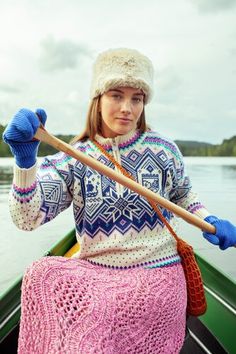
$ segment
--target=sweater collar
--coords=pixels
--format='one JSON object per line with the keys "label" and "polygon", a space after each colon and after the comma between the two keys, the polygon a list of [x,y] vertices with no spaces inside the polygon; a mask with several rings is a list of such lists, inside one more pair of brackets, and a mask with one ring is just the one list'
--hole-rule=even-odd
{"label": "sweater collar", "polygon": [[97,141],[101,144],[107,146],[117,145],[117,146],[125,144],[126,146],[126,143],[129,144],[129,142],[135,140],[140,136],[140,132],[137,130],[135,129],[124,135],[119,135],[113,138],[105,138],[102,136],[98,134],[96,134],[95,139]]}

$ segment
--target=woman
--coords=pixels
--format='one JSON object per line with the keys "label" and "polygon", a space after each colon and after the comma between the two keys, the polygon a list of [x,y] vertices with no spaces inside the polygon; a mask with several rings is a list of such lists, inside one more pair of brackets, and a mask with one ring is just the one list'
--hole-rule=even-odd
{"label": "woman", "polygon": [[[15,115],[4,133],[4,140],[9,144],[16,161],[13,186],[10,198],[11,215],[17,226],[24,230],[32,230],[54,218],[72,203],[78,240],[81,246],[80,250],[72,260],[61,257],[45,257],[29,267],[24,277],[22,288],[22,311],[18,353],[106,353],[169,353],[178,353],[183,345],[186,317],[186,285],[180,258],[176,249],[176,242],[147,200],[63,153],[48,157],[37,167],[36,159],[39,142],[32,140],[40,121],[45,125],[46,113],[39,108],[35,113],[23,108]],[[97,159],[120,173],[119,164],[132,175],[135,180],[173,202],[215,225],[216,235],[203,233],[208,240],[224,249],[236,243],[236,228],[230,223],[211,216],[192,191],[190,181],[185,172],[181,153],[172,141],[147,128],[145,118],[145,105],[152,99],[153,67],[149,59],[137,51],[123,48],[109,50],[99,55],[94,65],[91,89],[91,100],[85,131],[72,142],[75,148]],[[176,217],[170,212],[162,208],[162,213],[171,226],[176,229]]]}

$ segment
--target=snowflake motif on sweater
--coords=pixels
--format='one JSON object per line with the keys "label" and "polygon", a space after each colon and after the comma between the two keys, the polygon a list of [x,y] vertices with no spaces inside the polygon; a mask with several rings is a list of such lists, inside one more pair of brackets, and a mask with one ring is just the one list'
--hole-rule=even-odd
{"label": "snowflake motif on sweater", "polygon": [[[44,159],[39,169],[35,166],[27,170],[15,167],[14,182],[10,198],[10,207],[13,220],[22,230],[31,230],[51,220],[73,203],[73,208],[77,238],[81,246],[80,250],[76,256],[94,263],[116,268],[140,266],[167,266],[180,261],[176,248],[176,242],[156,214],[146,199],[140,196],[63,153],[58,153]],[[136,130],[126,135],[117,137],[113,139],[105,139],[97,134],[96,138],[113,157],[141,184],[156,193],[201,217],[205,217],[208,213],[197,198],[196,194],[192,192],[189,177],[185,174],[182,156],[177,146],[171,141],[152,131],[141,134]],[[97,148],[91,141],[77,142],[75,148],[92,157],[111,168],[117,169]],[[161,207],[162,214],[176,230],[176,219],[172,213]]]}

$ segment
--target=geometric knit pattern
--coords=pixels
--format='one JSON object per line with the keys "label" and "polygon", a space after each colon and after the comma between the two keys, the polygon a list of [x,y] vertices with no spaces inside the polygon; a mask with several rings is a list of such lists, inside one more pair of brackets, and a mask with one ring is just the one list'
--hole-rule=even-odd
{"label": "geometric knit pattern", "polygon": [[23,280],[22,289],[22,309],[18,350],[18,354],[139,354],[175,354],[179,353],[183,344],[185,334],[186,310],[186,286],[182,266],[178,264],[171,267],[146,270],[142,268],[128,270],[112,270],[92,265],[83,260],[69,259],[62,257],[44,257],[28,268]]}
{"label": "geometric knit pattern", "polygon": [[[143,197],[113,181],[100,173],[63,153],[58,154],[45,158],[37,173],[37,180],[23,187],[15,180],[10,203],[13,220],[22,229],[31,230],[51,220],[73,203],[73,208],[77,238],[81,246],[77,256],[100,265],[123,268],[142,265],[166,266],[180,261],[176,248],[176,242],[147,200]],[[136,181],[154,192],[188,210],[201,212],[204,207],[192,191],[190,181],[185,172],[182,156],[175,143],[150,130],[142,134],[138,131],[133,131],[128,134],[111,139],[96,136],[96,140],[131,174]],[[98,148],[88,139],[86,142],[76,142],[75,148],[99,161],[112,169],[116,169],[112,162],[98,150]],[[176,230],[176,219],[172,213],[164,208],[160,208],[164,216]]]}

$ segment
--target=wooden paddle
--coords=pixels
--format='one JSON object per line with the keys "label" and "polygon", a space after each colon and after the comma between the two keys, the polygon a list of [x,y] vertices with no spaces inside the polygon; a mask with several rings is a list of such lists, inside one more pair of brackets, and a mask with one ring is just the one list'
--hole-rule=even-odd
{"label": "wooden paddle", "polygon": [[86,165],[94,169],[100,173],[105,175],[115,181],[144,197],[152,199],[156,203],[172,212],[183,219],[187,222],[199,228],[204,231],[211,233],[215,233],[215,227],[200,218],[157,194],[149,190],[145,187],[123,175],[116,172],[112,169],[104,165],[98,161],[75,149],[70,145],[66,143],[47,132],[41,125],[36,132],[34,138],[50,145],[60,151],[62,151]]}

